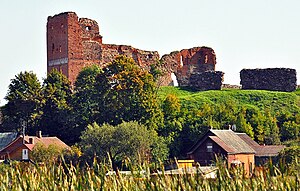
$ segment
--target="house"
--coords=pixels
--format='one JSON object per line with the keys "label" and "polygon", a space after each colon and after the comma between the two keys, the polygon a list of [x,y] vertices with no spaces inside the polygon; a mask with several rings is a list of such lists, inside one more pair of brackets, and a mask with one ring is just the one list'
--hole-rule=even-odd
{"label": "house", "polygon": [[216,155],[227,159],[228,165],[229,166],[243,165],[244,169],[247,174],[252,173],[254,168],[254,164],[255,160],[254,161],[255,150],[239,137],[234,131],[230,130],[215,130],[211,129],[191,148],[190,152],[187,153],[189,158],[194,160],[202,166],[206,166],[211,165],[214,163]]}
{"label": "house", "polygon": [[216,130],[210,129],[201,139],[195,143],[187,154],[189,159],[192,159],[199,163],[202,166],[207,166],[213,164],[216,156],[220,156],[224,159],[226,159],[229,167],[238,165],[239,166],[243,166],[244,170],[248,174],[252,173],[255,165],[260,165],[271,157],[276,157],[279,153],[285,146],[279,145],[260,145],[251,139],[247,134],[243,133],[237,133],[231,130]]}
{"label": "house", "polygon": [[25,136],[21,135],[12,141],[6,146],[0,150],[0,159],[2,160],[6,159],[17,160],[29,160],[30,158],[30,154],[31,152],[37,144],[41,144],[47,147],[50,145],[55,145],[60,148],[64,149],[68,149],[70,147],[56,137],[43,137],[41,133],[41,131],[39,131],[36,136]]}

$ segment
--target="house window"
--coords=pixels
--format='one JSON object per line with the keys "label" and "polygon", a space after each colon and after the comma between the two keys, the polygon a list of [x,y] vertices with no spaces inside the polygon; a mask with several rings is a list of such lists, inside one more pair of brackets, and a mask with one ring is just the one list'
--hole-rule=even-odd
{"label": "house window", "polygon": [[212,143],[207,143],[207,152],[213,152],[213,147]]}
{"label": "house window", "polygon": [[28,149],[22,149],[22,159],[24,160],[28,160],[29,159],[28,154]]}

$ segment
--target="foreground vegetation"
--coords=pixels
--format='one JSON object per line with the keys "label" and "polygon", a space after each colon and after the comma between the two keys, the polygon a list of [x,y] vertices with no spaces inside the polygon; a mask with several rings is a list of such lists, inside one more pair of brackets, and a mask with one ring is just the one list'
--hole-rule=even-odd
{"label": "foreground vegetation", "polygon": [[[217,179],[204,179],[199,171],[193,174],[188,174],[184,173],[176,175],[165,175],[164,173],[156,175],[150,173],[150,169],[146,167],[132,168],[132,175],[125,175],[120,173],[108,175],[107,173],[111,168],[107,165],[96,163],[89,167],[81,168],[64,164],[35,166],[27,163],[14,163],[9,165],[0,164],[0,190],[6,191],[7,190],[45,190],[49,191],[54,190],[108,190],[112,191],[117,190],[195,190],[202,190],[213,191],[218,190],[222,191],[241,190],[255,190],[259,191],[276,190],[288,190],[295,191],[300,189],[300,169],[298,163],[288,168],[278,168],[271,166],[264,171],[257,172],[250,178],[245,177],[240,169],[228,170],[225,164],[218,164]],[[139,173],[138,169],[146,169],[143,173]]]}

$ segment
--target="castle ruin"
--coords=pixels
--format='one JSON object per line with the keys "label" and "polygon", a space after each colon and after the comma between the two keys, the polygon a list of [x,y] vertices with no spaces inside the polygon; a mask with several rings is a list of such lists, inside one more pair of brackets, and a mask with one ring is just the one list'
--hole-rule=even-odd
{"label": "castle ruin", "polygon": [[125,45],[103,44],[102,41],[102,36],[99,31],[99,26],[96,21],[86,18],[80,18],[73,12],[67,12],[48,17],[47,28],[47,72],[49,73],[51,70],[56,69],[60,71],[70,80],[73,85],[79,72],[85,67],[97,64],[102,68],[108,63],[113,61],[117,55],[124,55],[133,59],[142,69],[150,70],[150,65],[155,64],[160,60],[160,69],[162,70],[163,74],[159,80],[160,85],[166,86],[171,85],[173,81],[171,77],[172,72],[177,77],[178,85],[181,86],[189,86],[190,84],[189,79],[192,74],[197,74],[208,71],[215,71],[216,60],[216,56],[213,49],[208,47],[196,47],[174,52],[160,57],[157,51],[147,51],[138,49],[131,46]]}

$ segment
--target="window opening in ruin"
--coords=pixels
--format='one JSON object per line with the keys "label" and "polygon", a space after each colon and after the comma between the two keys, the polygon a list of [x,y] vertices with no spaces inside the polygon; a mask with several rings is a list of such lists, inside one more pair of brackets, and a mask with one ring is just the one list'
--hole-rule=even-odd
{"label": "window opening in ruin", "polygon": [[54,53],[55,47],[53,42],[52,45],[52,53]]}
{"label": "window opening in ruin", "polygon": [[176,75],[173,73],[171,73],[171,77],[173,84],[173,86],[178,86],[178,83]]}
{"label": "window opening in ruin", "polygon": [[205,55],[205,64],[208,63],[208,55]]}
{"label": "window opening in ruin", "polygon": [[59,48],[59,52],[62,52],[62,49],[60,44]]}
{"label": "window opening in ruin", "polygon": [[65,27],[64,26],[64,24],[61,24],[61,28]]}
{"label": "window opening in ruin", "polygon": [[180,62],[180,66],[183,67],[183,56],[181,56]]}
{"label": "window opening in ruin", "polygon": [[84,28],[88,31],[92,30],[91,29],[91,26],[87,26]]}

